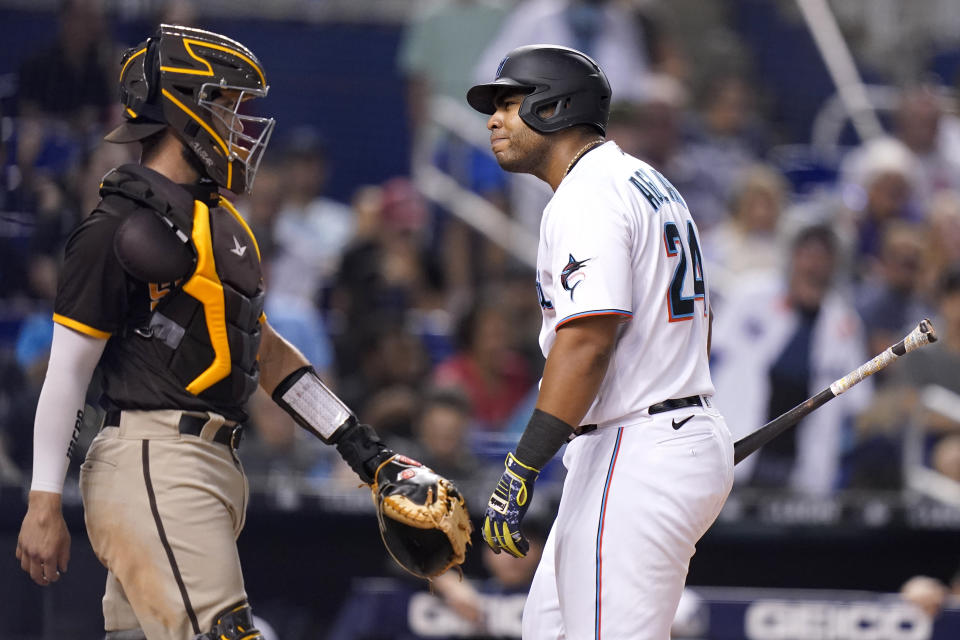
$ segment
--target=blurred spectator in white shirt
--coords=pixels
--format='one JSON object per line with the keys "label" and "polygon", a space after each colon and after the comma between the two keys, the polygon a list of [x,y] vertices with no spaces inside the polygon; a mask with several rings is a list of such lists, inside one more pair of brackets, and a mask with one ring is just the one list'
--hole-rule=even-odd
{"label": "blurred spectator in white shirt", "polygon": [[[884,233],[880,255],[858,288],[856,295],[856,306],[866,328],[869,353],[879,353],[902,338],[921,319],[930,314],[930,310],[919,295],[926,251],[924,246],[923,229],[918,225],[898,223],[889,225]],[[878,380],[883,379],[880,371]]]}
{"label": "blurred spectator in white shirt", "polygon": [[781,174],[774,168],[764,165],[755,165],[744,172],[734,185],[729,208],[729,217],[703,236],[704,255],[710,280],[711,293],[715,300],[732,295],[743,278],[750,277],[758,272],[778,272],[782,269],[784,248],[781,242],[781,218],[787,196],[787,185]]}
{"label": "blurred spectator in white shirt", "polygon": [[945,111],[946,100],[941,87],[927,82],[904,89],[894,116],[893,130],[896,137],[913,153],[917,160],[918,197],[925,202],[939,191],[960,188],[960,120]]}
{"label": "blurred spectator in white shirt", "polygon": [[[775,277],[762,277],[738,287],[737,293],[717,309],[713,336],[712,369],[718,407],[724,414],[736,440],[797,405],[865,361],[864,337],[859,318],[849,301],[832,286],[837,244],[828,227],[816,226],[803,229],[793,242],[786,274]],[[759,486],[822,494],[837,488],[847,422],[870,401],[872,382],[867,379],[856,388],[825,405],[736,467],[737,480]]]}

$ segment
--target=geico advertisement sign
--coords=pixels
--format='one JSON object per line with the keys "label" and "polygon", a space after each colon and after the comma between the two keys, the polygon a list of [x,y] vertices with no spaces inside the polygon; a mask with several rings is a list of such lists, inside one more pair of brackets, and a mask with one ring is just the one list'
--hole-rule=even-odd
{"label": "geico advertisement sign", "polygon": [[745,632],[748,640],[928,640],[932,633],[932,623],[921,611],[909,606],[896,604],[864,603],[833,603],[762,600],[749,605],[745,615]]}
{"label": "geico advertisement sign", "polygon": [[407,611],[409,629],[418,636],[426,638],[437,637],[474,637],[481,634],[497,637],[512,638],[520,638],[523,608],[526,598],[526,594],[500,595],[480,595],[479,604],[483,612],[483,623],[477,625],[465,619],[452,610],[437,597],[426,593],[418,593],[411,597]]}

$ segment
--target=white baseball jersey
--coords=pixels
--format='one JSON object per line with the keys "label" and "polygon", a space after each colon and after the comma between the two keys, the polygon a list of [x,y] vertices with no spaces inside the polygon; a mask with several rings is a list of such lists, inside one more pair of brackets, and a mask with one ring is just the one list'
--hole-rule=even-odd
{"label": "white baseball jersey", "polygon": [[697,228],[680,194],[656,169],[624,152],[612,140],[584,155],[567,175],[546,207],[541,222],[537,272],[543,323],[539,341],[544,355],[548,356],[558,328],[572,319],[595,315],[620,315],[626,320],[597,398],[584,419],[584,424],[623,424],[653,404],[674,398],[713,394],[706,349],[708,326],[708,302]]}
{"label": "white baseball jersey", "polygon": [[723,417],[710,402],[649,414],[648,407],[665,400],[713,394],[706,351],[708,326],[706,286],[696,227],[681,196],[669,182],[649,165],[622,152],[610,141],[583,156],[561,183],[544,212],[538,261],[538,284],[544,319],[540,339],[544,354],[548,356],[559,327],[574,318],[604,314],[623,316],[625,321],[599,392],[583,423],[597,423],[598,428],[578,436],[566,447],[563,460],[567,473],[560,505],[526,602],[523,617],[523,640],[667,640],[696,542],[716,519],[733,483],[733,443]]}

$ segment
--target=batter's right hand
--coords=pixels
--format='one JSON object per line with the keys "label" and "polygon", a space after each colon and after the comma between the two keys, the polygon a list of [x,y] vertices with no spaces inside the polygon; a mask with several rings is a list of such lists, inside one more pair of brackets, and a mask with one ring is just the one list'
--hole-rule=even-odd
{"label": "batter's right hand", "polygon": [[30,491],[28,509],[23,521],[17,543],[16,556],[20,561],[22,567],[38,585],[46,586],[60,579],[61,574],[66,572],[70,554],[70,537],[62,513],[60,494],[37,491]]}
{"label": "batter's right hand", "polygon": [[497,553],[504,550],[516,557],[525,557],[530,545],[521,532],[520,525],[532,498],[534,483],[539,474],[539,470],[522,463],[510,452],[505,462],[505,470],[487,505],[482,532],[485,542]]}

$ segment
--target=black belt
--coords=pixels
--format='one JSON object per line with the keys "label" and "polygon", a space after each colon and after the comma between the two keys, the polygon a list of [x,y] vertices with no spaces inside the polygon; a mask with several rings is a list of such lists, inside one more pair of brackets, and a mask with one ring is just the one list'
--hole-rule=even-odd
{"label": "black belt", "polygon": [[[650,406],[647,412],[651,415],[688,407],[697,406],[702,407],[703,403],[700,395],[694,395],[683,398],[675,399],[670,399]],[[576,435],[582,435],[593,431],[597,429],[597,424],[582,425],[574,431]]]}
{"label": "black belt", "polygon": [[[242,438],[243,429],[241,424],[223,425],[215,433],[212,441],[229,446],[233,449],[238,449]],[[181,434],[195,435],[199,437],[204,427],[210,419],[206,417],[182,414],[179,421],[178,429]],[[106,412],[103,426],[119,426],[121,411],[117,410],[111,410]]]}
{"label": "black belt", "polygon": [[675,399],[671,399],[649,406],[648,413],[652,415],[678,409],[695,406],[702,407],[703,405],[700,395],[694,395],[683,398]]}

